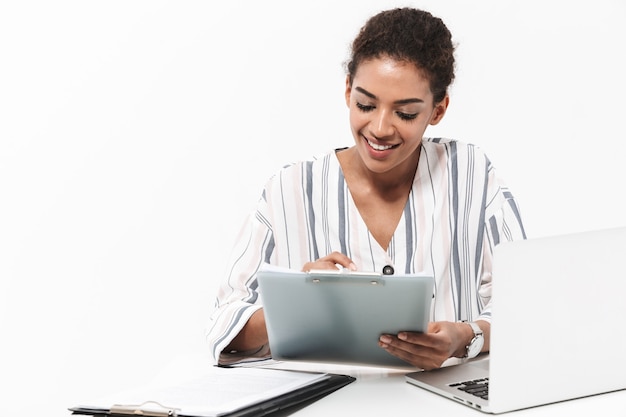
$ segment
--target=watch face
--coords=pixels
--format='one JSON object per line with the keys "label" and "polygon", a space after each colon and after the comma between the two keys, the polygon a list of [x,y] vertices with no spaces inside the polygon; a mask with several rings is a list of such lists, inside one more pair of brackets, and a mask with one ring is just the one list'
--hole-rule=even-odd
{"label": "watch face", "polygon": [[484,343],[484,340],[482,336],[478,336],[473,339],[468,347],[468,351],[467,354],[468,358],[473,358],[477,356],[481,351]]}

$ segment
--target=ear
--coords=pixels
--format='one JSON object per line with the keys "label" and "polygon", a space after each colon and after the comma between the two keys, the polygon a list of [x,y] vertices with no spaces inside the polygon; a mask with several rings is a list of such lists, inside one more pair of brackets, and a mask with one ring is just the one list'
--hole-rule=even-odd
{"label": "ear", "polygon": [[444,116],[447,110],[449,103],[449,95],[446,95],[443,100],[436,104],[432,114],[431,119],[429,123],[431,125],[435,125],[439,123]]}
{"label": "ear", "polygon": [[346,79],[345,98],[346,104],[348,107],[349,109],[350,105],[351,89],[352,87],[349,74],[348,76],[347,74]]}

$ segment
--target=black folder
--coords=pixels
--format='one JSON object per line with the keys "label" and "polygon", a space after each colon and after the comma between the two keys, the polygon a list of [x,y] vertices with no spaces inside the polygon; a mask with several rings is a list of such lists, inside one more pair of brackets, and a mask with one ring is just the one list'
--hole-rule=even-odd
{"label": "black folder", "polygon": [[[274,369],[246,368],[216,368],[215,372],[207,377],[215,378],[223,384],[230,384],[228,372],[247,373],[253,377],[262,372],[263,378],[281,378],[289,372],[301,375],[313,375],[317,378],[294,389],[274,395],[276,391],[270,389],[263,393],[263,388],[259,386],[256,399],[245,400],[233,408],[224,408],[218,411],[213,411],[209,408],[204,411],[198,410],[197,406],[190,407],[186,404],[174,403],[163,400],[163,393],[145,394],[145,396],[134,396],[142,399],[133,403],[104,403],[101,399],[97,405],[82,405],[70,408],[72,415],[105,416],[132,416],[177,417],[211,417],[284,416],[296,411],[355,381],[354,377],[347,375],[290,371]],[[174,388],[184,393],[186,385],[180,384]],[[207,397],[211,394],[207,391]]]}

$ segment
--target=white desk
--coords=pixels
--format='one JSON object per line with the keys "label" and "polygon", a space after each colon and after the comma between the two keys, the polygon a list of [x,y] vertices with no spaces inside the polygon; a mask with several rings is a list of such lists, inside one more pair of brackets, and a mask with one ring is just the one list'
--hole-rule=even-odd
{"label": "white desk", "polygon": [[[356,381],[325,397],[291,414],[295,417],[318,416],[344,416],[348,415],[363,416],[405,415],[409,412],[422,416],[431,416],[436,415],[449,417],[462,416],[476,417],[489,415],[417,387],[405,382],[404,374],[412,370],[396,370],[362,367],[355,367],[327,364],[315,364],[292,362],[267,366],[285,369],[311,370],[351,375],[357,378]],[[507,413],[504,415],[515,417],[545,417],[580,415],[626,416],[626,390]],[[585,377],[581,374],[581,382]]]}
{"label": "white desk", "polygon": [[[356,378],[354,382],[324,397],[293,412],[283,413],[278,416],[308,417],[359,416],[380,416],[407,415],[456,417],[461,416],[478,417],[490,415],[453,401],[405,382],[404,375],[415,369],[390,369],[374,367],[359,367],[346,365],[324,364],[297,362],[269,362],[258,367],[334,373],[350,375]],[[581,415],[609,417],[614,416],[626,417],[626,389],[625,390],[512,412],[503,415],[509,417],[547,417]],[[179,358],[163,370],[155,382],[170,383],[174,377],[182,381],[208,367],[208,358],[204,356],[184,356]],[[581,374],[581,384],[584,378]]]}

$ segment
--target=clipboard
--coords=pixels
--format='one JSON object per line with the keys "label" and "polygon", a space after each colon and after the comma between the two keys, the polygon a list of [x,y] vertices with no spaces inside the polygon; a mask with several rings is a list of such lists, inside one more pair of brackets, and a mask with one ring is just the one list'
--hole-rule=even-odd
{"label": "clipboard", "polygon": [[434,289],[434,276],[425,273],[388,275],[375,272],[352,272],[345,270],[315,270],[304,272],[264,264],[257,273],[260,295],[262,301],[272,357],[277,360],[285,361],[289,360],[405,368],[410,365],[377,346],[380,334],[396,334],[401,331],[426,332],[429,321]]}
{"label": "clipboard", "polygon": [[[84,415],[97,417],[106,416],[126,417],[131,416],[160,417],[239,417],[268,416],[307,405],[355,381],[354,377],[346,375],[257,368],[235,367],[214,367],[208,374],[170,387],[142,389],[70,408],[72,415]],[[234,400],[228,400],[229,396],[238,397]]]}

